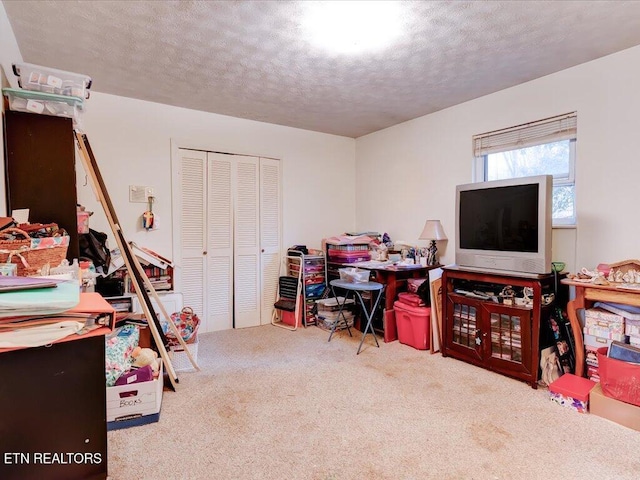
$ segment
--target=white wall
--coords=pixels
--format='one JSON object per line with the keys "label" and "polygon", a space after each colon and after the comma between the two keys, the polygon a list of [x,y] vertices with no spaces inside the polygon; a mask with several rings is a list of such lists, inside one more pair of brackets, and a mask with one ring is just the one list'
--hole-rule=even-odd
{"label": "white wall", "polygon": [[[348,138],[179,108],[100,93],[100,78],[94,78],[93,90],[82,120],[81,129],[88,137],[97,162],[126,238],[153,249],[166,256],[172,256],[171,180],[171,156],[172,142],[177,146],[202,148],[225,152],[258,155],[280,159],[282,163],[283,231],[283,248],[296,244],[305,244],[312,248],[321,248],[321,239],[355,228],[355,139]],[[11,69],[11,63],[23,61],[4,8],[0,1],[0,64],[4,73],[3,86],[18,87]],[[91,228],[109,233],[111,248],[116,246],[102,208],[96,200],[90,181],[86,182],[81,160],[77,156],[78,201],[96,213],[91,218]],[[159,229],[148,232],[141,228],[140,217],[146,208],[145,204],[129,203],[128,185],[147,185],[155,187],[156,201],[154,208]],[[4,213],[4,169],[0,169],[0,209]],[[4,149],[1,159],[4,165]]]}
{"label": "white wall", "polygon": [[[191,110],[99,93],[95,91],[87,102],[87,110],[82,119],[82,131],[86,133],[126,238],[153,249],[167,256],[172,256],[171,179],[171,155],[172,141],[180,147],[204,148],[217,151],[265,156],[281,159],[283,183],[283,247],[301,244],[320,249],[321,239],[355,227],[355,139],[347,138]],[[77,164],[78,201],[94,212],[90,222],[92,228],[110,233],[103,211],[95,199],[90,181],[86,186],[82,163],[78,157]],[[156,199],[154,209],[159,229],[151,231],[142,230],[140,217],[147,208],[145,204],[129,202],[129,185],[154,186]],[[99,90],[99,79],[94,79],[94,86]],[[115,241],[111,239],[110,246],[115,247]]]}
{"label": "white wall", "polygon": [[[17,88],[17,80],[12,71],[12,63],[17,62],[22,62],[23,60],[5,10],[3,3],[0,1],[0,85],[3,87]],[[4,167],[0,171],[0,215],[5,216],[6,202],[4,172]],[[4,128],[0,128],[0,145],[4,145]],[[4,160],[5,156],[4,147],[0,151],[0,157],[1,165],[4,165]],[[0,114],[4,112],[4,100],[0,104]]]}
{"label": "white wall", "polygon": [[455,184],[472,182],[472,135],[573,111],[578,111],[578,132],[576,178],[576,199],[578,228],[574,230],[554,230],[553,259],[566,261],[570,272],[585,266],[593,269],[598,263],[639,258],[640,224],[638,220],[636,194],[640,172],[637,143],[640,106],[640,46],[630,49],[508,89],[359,138],[356,142],[356,229],[376,229],[389,232],[393,239],[403,239],[426,245],[417,239],[427,218],[440,219],[450,240],[439,249],[443,263],[453,263],[455,244],[454,204]]}
{"label": "white wall", "polygon": [[[578,140],[576,178],[578,230],[554,230],[554,259],[567,261],[569,269],[639,257],[637,242],[640,226],[637,222],[635,192],[640,170],[635,143],[640,99],[637,80],[640,76],[640,46],[570,69],[353,140],[345,138],[100,94],[100,82],[97,78],[83,123],[127,238],[171,256],[170,160],[172,139],[218,150],[263,155],[283,159],[284,247],[297,242],[318,248],[321,238],[353,229],[388,231],[392,238],[418,242],[417,238],[427,217],[441,219],[450,240],[439,248],[444,264],[454,261],[454,185],[472,181],[471,137],[476,134],[576,110],[578,114]],[[156,187],[159,230],[146,233],[139,228],[139,216],[145,207],[127,202],[129,184],[146,184]],[[10,65],[22,59],[3,6],[0,2],[0,62],[7,77],[15,84]],[[108,232],[108,228],[89,186],[83,186],[84,175],[78,174],[79,200],[97,212],[92,218],[92,227]],[[4,210],[4,191],[0,191],[0,207]]]}

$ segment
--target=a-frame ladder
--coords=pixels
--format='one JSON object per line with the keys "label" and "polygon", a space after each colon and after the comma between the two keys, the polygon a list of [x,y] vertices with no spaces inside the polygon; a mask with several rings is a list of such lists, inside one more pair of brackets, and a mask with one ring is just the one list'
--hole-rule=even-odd
{"label": "a-frame ladder", "polygon": [[165,366],[173,389],[175,390],[178,380],[167,350],[168,342],[163,332],[151,301],[149,293],[153,295],[171,330],[183,348],[194,368],[200,370],[187,346],[163,305],[140,263],[125,238],[115,211],[92,151],[86,134],[76,131],[75,135],[85,171],[91,179],[93,188],[97,198],[103,208],[123,258],[132,283],[147,321],[154,343]]}

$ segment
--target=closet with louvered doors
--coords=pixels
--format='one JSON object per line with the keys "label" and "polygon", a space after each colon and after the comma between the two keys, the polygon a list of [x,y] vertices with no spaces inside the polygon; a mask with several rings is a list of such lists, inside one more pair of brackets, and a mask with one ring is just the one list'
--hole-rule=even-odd
{"label": "closet with louvered doors", "polygon": [[173,198],[175,277],[176,287],[183,295],[185,306],[190,306],[201,316],[201,332],[256,326],[270,323],[277,289],[281,246],[281,209],[280,162],[276,159],[184,149],[180,148],[173,166],[172,184]]}

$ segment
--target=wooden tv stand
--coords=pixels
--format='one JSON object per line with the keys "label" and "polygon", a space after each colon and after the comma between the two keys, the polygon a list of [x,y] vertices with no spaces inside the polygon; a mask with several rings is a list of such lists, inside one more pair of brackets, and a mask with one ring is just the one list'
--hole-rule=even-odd
{"label": "wooden tv stand", "polygon": [[[537,388],[539,369],[540,351],[539,347],[541,318],[547,319],[551,312],[551,306],[542,305],[542,291],[553,291],[554,275],[533,275],[529,274],[485,272],[455,266],[443,267],[443,287],[442,291],[443,319],[443,356],[450,356],[467,362],[529,383],[532,388]],[[454,291],[459,290],[473,291],[473,286],[480,290],[498,295],[504,286],[510,286],[517,291],[521,291],[525,287],[530,287],[533,291],[533,300],[530,306],[509,305]]]}

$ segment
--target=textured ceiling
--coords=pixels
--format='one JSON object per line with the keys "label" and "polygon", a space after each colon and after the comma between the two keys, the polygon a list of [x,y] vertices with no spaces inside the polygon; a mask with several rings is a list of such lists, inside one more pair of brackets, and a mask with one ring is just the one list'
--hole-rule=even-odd
{"label": "textured ceiling", "polygon": [[356,137],[640,44],[640,1],[403,1],[404,33],[383,52],[349,56],[325,53],[305,39],[300,20],[306,2],[284,1],[3,1],[24,61],[90,75],[96,91],[277,124],[352,137]]}

